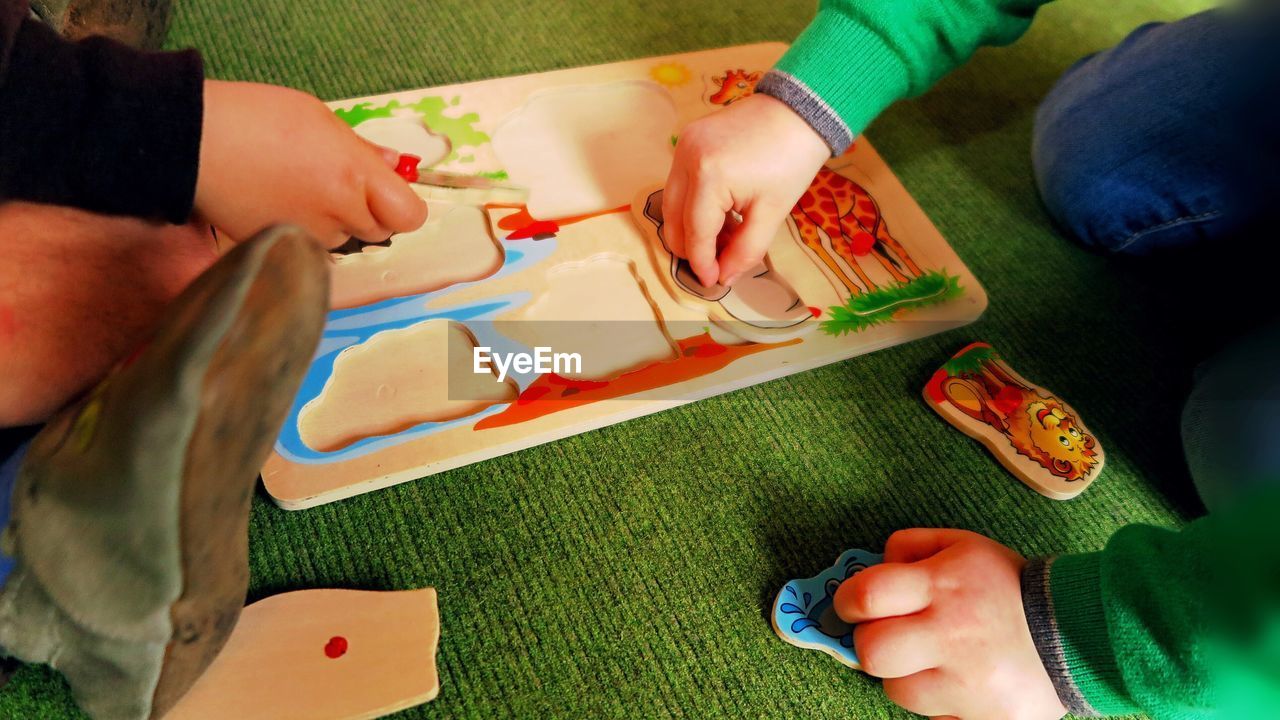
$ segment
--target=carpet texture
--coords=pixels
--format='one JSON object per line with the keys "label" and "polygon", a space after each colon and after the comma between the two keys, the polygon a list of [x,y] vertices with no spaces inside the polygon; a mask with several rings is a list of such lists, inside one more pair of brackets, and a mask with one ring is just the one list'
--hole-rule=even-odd
{"label": "carpet texture", "polygon": [[[1032,111],[1059,74],[1079,57],[1115,43],[1138,23],[1188,14],[1210,5],[1202,0],[1069,0],[1045,8],[1029,34],[1011,48],[986,50],[924,97],[892,107],[867,134],[986,288],[992,305],[983,319],[968,328],[320,508],[288,514],[259,496],[251,518],[252,598],[311,587],[400,589],[435,586],[441,595],[440,697],[399,717],[909,717],[885,700],[878,683],[815,652],[797,650],[776,639],[765,616],[773,595],[787,578],[813,575],[850,546],[879,550],[892,530],[914,526],[951,526],[980,531],[1030,555],[1094,549],[1126,522],[1177,525],[1200,513],[1181,456],[1177,419],[1195,365],[1235,328],[1221,318],[1192,325],[1180,302],[1195,279],[1186,269],[1128,266],[1082,252],[1056,234],[1037,202],[1028,155]],[[814,10],[811,0],[753,0],[744,3],[442,0],[415,3],[392,0],[178,0],[169,46],[202,48],[211,77],[282,83],[332,99],[795,36]],[[919,397],[924,382],[954,351],[976,338],[992,342],[1018,371],[1061,394],[1081,412],[1107,448],[1108,468],[1089,492],[1065,504],[1043,499],[1010,477],[981,446],[941,421]],[[44,668],[23,667],[0,695],[0,718],[78,717],[62,679]]]}

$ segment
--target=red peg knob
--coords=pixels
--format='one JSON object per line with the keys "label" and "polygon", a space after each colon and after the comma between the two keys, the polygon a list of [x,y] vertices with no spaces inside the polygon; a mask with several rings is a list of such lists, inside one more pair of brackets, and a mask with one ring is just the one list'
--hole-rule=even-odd
{"label": "red peg knob", "polygon": [[400,155],[398,161],[395,172],[408,182],[416,182],[418,179],[418,166],[421,161],[421,157],[411,154],[405,153]]}

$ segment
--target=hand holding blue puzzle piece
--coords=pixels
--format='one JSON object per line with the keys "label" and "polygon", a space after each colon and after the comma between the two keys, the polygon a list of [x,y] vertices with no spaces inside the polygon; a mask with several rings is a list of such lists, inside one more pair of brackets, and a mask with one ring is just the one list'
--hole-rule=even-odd
{"label": "hand holding blue puzzle piece", "polygon": [[853,626],[841,620],[834,609],[834,598],[836,591],[845,580],[873,565],[881,563],[884,556],[857,549],[850,549],[841,554],[833,565],[813,577],[789,580],[778,593],[773,606],[771,621],[775,631],[782,640],[797,647],[815,649],[830,655],[842,663],[855,669],[860,669],[854,646]]}

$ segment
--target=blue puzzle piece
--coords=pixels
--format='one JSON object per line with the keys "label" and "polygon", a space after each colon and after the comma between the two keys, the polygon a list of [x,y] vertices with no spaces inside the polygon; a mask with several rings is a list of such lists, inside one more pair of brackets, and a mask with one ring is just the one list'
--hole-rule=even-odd
{"label": "blue puzzle piece", "polygon": [[771,616],[773,628],[782,640],[798,647],[815,649],[831,655],[844,664],[854,668],[859,667],[853,644],[853,627],[840,619],[833,608],[834,594],[841,583],[858,572],[883,561],[881,555],[857,549],[850,549],[841,554],[834,565],[813,577],[788,581],[778,593]]}

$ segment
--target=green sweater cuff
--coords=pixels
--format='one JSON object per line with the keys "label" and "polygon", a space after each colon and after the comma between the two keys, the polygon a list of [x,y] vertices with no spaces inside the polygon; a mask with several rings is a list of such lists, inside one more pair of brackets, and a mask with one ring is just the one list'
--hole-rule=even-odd
{"label": "green sweater cuff", "polygon": [[1049,571],[1049,588],[1062,659],[1077,690],[1094,712],[1101,715],[1114,715],[1135,713],[1141,711],[1128,697],[1109,631],[1103,597],[1104,592],[1101,568],[1101,553],[1061,556],[1053,562]]}
{"label": "green sweater cuff", "polygon": [[[791,106],[823,136],[835,154],[841,153],[868,124],[892,103],[909,93],[909,74],[901,59],[880,34],[837,10],[823,8],[774,67],[774,82],[763,82],[760,91],[774,96]],[[769,90],[781,84],[777,80],[790,80],[792,85],[802,86],[817,102],[800,108],[794,97],[783,97],[784,93]],[[840,143],[839,134],[820,126],[827,119],[819,117],[823,105],[834,114],[847,143]],[[816,116],[813,105],[820,107]]]}

